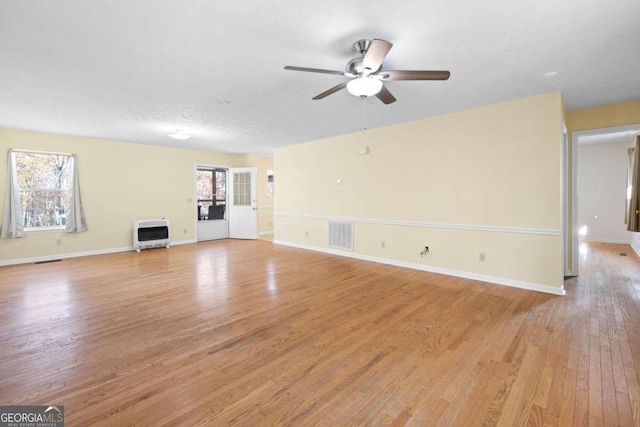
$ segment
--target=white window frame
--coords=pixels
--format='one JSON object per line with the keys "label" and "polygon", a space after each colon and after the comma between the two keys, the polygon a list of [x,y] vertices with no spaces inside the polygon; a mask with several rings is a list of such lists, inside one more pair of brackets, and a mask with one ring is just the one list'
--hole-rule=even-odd
{"label": "white window frame", "polygon": [[[24,229],[25,233],[41,233],[65,231],[67,225],[57,225],[55,226],[47,226],[31,227],[25,226]],[[67,200],[71,189],[72,181],[70,180],[68,188],[62,189],[36,188],[26,187],[19,187],[18,189],[19,193],[30,191],[31,192],[54,192],[65,191],[67,194]],[[69,153],[49,152],[43,151],[21,150],[14,150],[12,154],[16,156],[20,154],[29,154],[55,156],[66,156],[71,158],[73,155]],[[21,209],[24,210],[25,208],[22,204],[22,196],[21,198]],[[16,170],[16,174],[18,174],[20,170]],[[18,168],[17,161],[16,163],[16,168]]]}

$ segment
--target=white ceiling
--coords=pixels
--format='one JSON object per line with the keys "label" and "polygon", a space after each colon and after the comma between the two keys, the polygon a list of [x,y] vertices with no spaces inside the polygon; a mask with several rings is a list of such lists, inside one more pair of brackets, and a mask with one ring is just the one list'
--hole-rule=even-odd
{"label": "white ceiling", "polygon": [[[310,98],[347,79],[342,76],[285,71],[283,66],[291,65],[340,70],[356,55],[351,46],[359,38],[382,38],[395,43],[382,69],[451,70],[451,78],[445,82],[396,81],[384,83],[399,101],[386,106],[375,98],[366,99],[368,129],[561,89],[569,110],[640,98],[640,38],[637,27],[640,5],[638,0],[567,0],[559,1],[523,0],[450,0],[385,2],[367,0],[289,1],[103,0],[1,0],[0,5],[0,127],[23,129],[223,152],[271,154],[273,148],[358,131],[364,126],[363,101],[342,91],[316,102]],[[175,141],[166,136],[177,128],[193,135],[188,141]]]}

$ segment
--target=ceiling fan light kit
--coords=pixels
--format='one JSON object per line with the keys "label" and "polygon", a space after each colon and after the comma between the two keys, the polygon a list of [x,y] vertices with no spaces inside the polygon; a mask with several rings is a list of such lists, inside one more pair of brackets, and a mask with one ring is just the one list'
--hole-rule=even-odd
{"label": "ceiling fan light kit", "polygon": [[328,90],[312,98],[314,100],[322,99],[345,88],[350,94],[363,98],[374,95],[385,104],[394,103],[396,99],[384,85],[383,81],[420,80],[446,80],[451,76],[449,71],[392,70],[386,71],[381,71],[383,62],[393,45],[387,41],[379,39],[361,39],[354,44],[354,48],[361,56],[353,59],[348,62],[343,72],[339,71],[293,66],[284,66],[285,70],[299,71],[328,74],[341,75],[353,80],[339,84]]}
{"label": "ceiling fan light kit", "polygon": [[348,92],[354,96],[365,97],[376,95],[382,88],[383,84],[381,80],[368,77],[359,77],[348,82],[346,87]]}

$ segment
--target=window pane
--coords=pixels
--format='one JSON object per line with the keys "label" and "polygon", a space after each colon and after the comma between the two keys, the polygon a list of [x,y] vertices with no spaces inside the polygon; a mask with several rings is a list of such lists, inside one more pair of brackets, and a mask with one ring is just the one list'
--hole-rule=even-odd
{"label": "window pane", "polygon": [[200,200],[211,200],[213,197],[213,171],[207,170],[197,170],[197,198]]}
{"label": "window pane", "polygon": [[197,170],[197,175],[196,179],[197,187],[197,198],[198,220],[208,219],[207,218],[209,207],[214,204],[214,195],[213,191],[214,187],[214,181],[213,183],[214,174],[212,170]]}
{"label": "window pane", "polygon": [[71,166],[72,156],[55,154],[20,152],[15,152],[17,178],[20,191],[20,197],[23,214],[23,223],[25,227],[30,228],[64,226],[66,223],[65,212],[67,200],[72,183],[72,170]]}
{"label": "window pane", "polygon": [[71,156],[50,154],[16,152],[16,160],[18,184],[22,190],[33,189],[69,189],[71,185]]}
{"label": "window pane", "polygon": [[220,202],[226,201],[226,171],[222,170],[215,171],[216,183],[216,200]]}
{"label": "window pane", "polygon": [[234,205],[239,206],[251,206],[250,179],[251,173],[234,173]]}
{"label": "window pane", "polygon": [[33,191],[20,191],[21,204],[23,208],[24,227],[45,227],[64,226],[66,223],[65,211],[68,194],[68,190],[37,190]]}

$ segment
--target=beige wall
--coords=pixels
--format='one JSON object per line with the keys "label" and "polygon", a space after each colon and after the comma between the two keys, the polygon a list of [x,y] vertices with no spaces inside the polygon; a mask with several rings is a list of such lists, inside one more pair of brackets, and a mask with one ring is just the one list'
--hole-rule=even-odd
{"label": "beige wall", "polygon": [[170,220],[172,241],[192,241],[196,239],[194,194],[195,190],[195,167],[196,163],[243,167],[245,159],[241,156],[93,139],[5,129],[0,129],[0,200],[4,201],[7,150],[11,148],[74,153],[78,156],[79,175],[84,207],[89,229],[87,233],[71,234],[56,232],[30,233],[22,239],[0,239],[0,261],[4,261],[47,256],[124,248],[132,246],[132,227],[134,220],[165,217]]}
{"label": "beige wall", "polygon": [[257,180],[258,210],[258,233],[261,235],[268,235],[273,234],[273,208],[273,202],[274,198],[268,195],[267,190],[267,182],[268,171],[273,169],[273,159],[259,156],[253,154],[245,155],[245,166],[252,166],[256,167]]}
{"label": "beige wall", "polygon": [[[322,249],[326,248],[327,217],[356,218],[354,254],[363,256],[487,277],[516,284],[525,282],[553,290],[563,287],[561,243],[561,148],[562,102],[560,92],[547,94],[397,125],[279,149],[275,150],[274,163],[277,174],[275,238],[279,242]],[[432,253],[422,259],[418,254],[428,244]],[[369,147],[369,155],[358,155],[360,147]],[[479,253],[486,254],[486,262],[479,261]]]}
{"label": "beige wall", "polygon": [[567,114],[567,126],[570,132],[628,125],[636,124],[640,123],[640,99],[619,103],[569,111]]}

